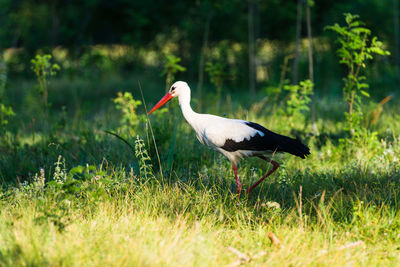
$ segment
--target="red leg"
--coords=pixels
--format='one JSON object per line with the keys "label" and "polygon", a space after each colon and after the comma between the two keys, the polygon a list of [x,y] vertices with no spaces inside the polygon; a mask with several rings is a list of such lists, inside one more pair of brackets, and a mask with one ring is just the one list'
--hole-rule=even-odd
{"label": "red leg", "polygon": [[279,163],[263,156],[257,156],[260,158],[272,164],[273,166],[274,167],[258,181],[253,185],[246,191],[246,194],[249,194],[251,191],[253,189],[266,178],[274,172],[275,172],[278,167],[279,167]]}
{"label": "red leg", "polygon": [[241,194],[242,188],[242,184],[239,179],[238,176],[237,172],[237,168],[235,164],[232,164],[233,169],[235,176],[237,187],[237,191],[239,199]]}

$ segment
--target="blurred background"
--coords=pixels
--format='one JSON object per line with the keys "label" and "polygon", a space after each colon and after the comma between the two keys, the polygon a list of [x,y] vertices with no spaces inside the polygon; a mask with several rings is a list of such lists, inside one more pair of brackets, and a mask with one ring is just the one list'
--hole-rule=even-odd
{"label": "blurred background", "polygon": [[[295,83],[308,77],[308,58],[307,13],[305,1],[254,0],[188,1],[138,1],[116,0],[64,1],[0,0],[0,45],[8,71],[11,102],[21,101],[25,92],[21,87],[21,80],[35,79],[29,60],[37,53],[51,54],[62,69],[58,77],[64,79],[67,86],[80,80],[88,80],[96,85],[90,94],[97,97],[105,97],[94,91],[103,91],[111,79],[133,81],[124,88],[134,87],[139,79],[143,84],[164,86],[165,80],[161,75],[167,53],[181,58],[180,64],[188,70],[176,74],[176,79],[187,80],[195,92],[199,87],[209,88],[210,81],[203,69],[206,62],[219,61],[225,64],[229,77],[224,84],[224,90],[264,93],[267,87],[276,86],[281,82],[283,65],[287,62],[285,79]],[[315,2],[310,11],[314,61],[315,91],[317,95],[334,95],[341,94],[343,67],[338,64],[335,42],[332,33],[323,29],[328,25],[344,23],[343,12],[359,14],[361,18],[391,53],[390,57],[378,58],[372,63],[367,76],[374,96],[381,97],[396,91],[397,67],[399,60],[398,7],[397,0],[345,0],[331,1],[321,0]],[[65,104],[62,99],[56,99],[57,106]],[[296,54],[296,36],[299,46]],[[248,67],[254,63],[254,71]],[[253,60],[249,53],[255,54]]]}

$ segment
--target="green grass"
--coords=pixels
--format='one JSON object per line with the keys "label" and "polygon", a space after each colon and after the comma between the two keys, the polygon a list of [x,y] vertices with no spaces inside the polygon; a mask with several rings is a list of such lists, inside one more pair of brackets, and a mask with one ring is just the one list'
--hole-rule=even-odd
{"label": "green grass", "polygon": [[[201,181],[197,186],[191,183],[175,183],[167,186],[155,182],[137,186],[128,181],[126,187],[120,190],[110,187],[108,193],[99,197],[90,195],[77,197],[69,196],[63,199],[51,196],[43,197],[41,191],[35,196],[20,192],[12,195],[12,199],[4,198],[1,204],[0,223],[1,262],[5,265],[111,265],[116,266],[127,265],[146,266],[163,265],[207,266],[228,265],[241,259],[229,249],[234,248],[249,256],[252,264],[283,265],[328,265],[341,266],[349,264],[364,265],[399,265],[399,234],[400,218],[389,204],[374,204],[360,201],[355,194],[365,195],[365,187],[347,194],[340,190],[331,197],[307,193],[302,198],[302,211],[290,202],[280,209],[263,200],[249,199],[237,200],[235,195],[216,183],[211,186],[201,188]],[[266,235],[270,232],[274,233],[281,241],[280,248],[271,243]],[[100,187],[103,178],[89,182],[94,187]],[[361,240],[361,245],[347,248],[342,247]],[[63,222],[66,226],[61,230],[56,226]],[[43,216],[45,210],[56,215]],[[111,176],[112,181],[119,178]],[[398,193],[390,188],[392,194]],[[275,199],[269,195],[266,199]]]}
{"label": "green grass", "polygon": [[[183,119],[176,121],[180,116],[176,101],[169,104],[169,112],[150,116],[160,155],[163,172],[161,176],[150,132],[143,122],[136,130],[152,159],[147,159],[143,153],[135,157],[135,152],[121,141],[103,130],[116,131],[121,114],[116,111],[110,99],[123,89],[102,83],[96,92],[96,99],[75,98],[61,99],[59,95],[53,95],[51,116],[52,134],[41,131],[39,122],[26,125],[26,118],[35,106],[28,94],[16,109],[18,117],[13,121],[0,146],[0,177],[3,186],[0,192],[0,265],[39,266],[100,266],[235,266],[241,264],[252,266],[394,266],[400,264],[400,128],[397,103],[388,104],[375,127],[377,138],[367,134],[361,142],[341,142],[345,135],[340,129],[344,104],[336,100],[318,97],[317,102],[319,136],[307,135],[311,127],[304,129],[300,122],[284,116],[269,100],[247,108],[239,101],[242,95],[233,93],[232,102],[220,107],[230,117],[253,120],[283,134],[290,134],[292,129],[304,136],[313,153],[306,161],[289,155],[276,156],[275,160],[282,164],[276,173],[254,190],[249,197],[237,198],[235,184],[230,164],[223,156],[204,147],[195,139],[195,135]],[[271,167],[257,158],[240,162],[239,174],[246,189]],[[74,85],[61,80],[52,85],[66,95],[73,95]],[[81,96],[91,96],[84,88],[93,88],[89,82],[77,81],[82,90]],[[145,89],[145,98],[156,102],[155,88]],[[280,241],[280,245],[270,242],[269,233],[273,233]],[[133,146],[137,137],[122,134]],[[130,86],[116,79],[111,84]],[[170,143],[174,137],[177,145],[172,149]],[[132,93],[137,100],[140,95],[135,89]],[[60,105],[67,105],[66,114],[61,110]],[[58,123],[63,115],[65,120],[64,124]],[[94,102],[101,103],[97,110]],[[81,111],[73,112],[78,105]]]}

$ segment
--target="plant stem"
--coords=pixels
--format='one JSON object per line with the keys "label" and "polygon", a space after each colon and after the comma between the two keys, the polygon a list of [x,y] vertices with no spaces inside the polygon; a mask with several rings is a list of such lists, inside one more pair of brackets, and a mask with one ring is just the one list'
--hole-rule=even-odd
{"label": "plant stem", "polygon": [[[349,88],[351,92],[349,104],[349,117],[350,129],[351,135],[354,135],[354,130],[352,120],[353,108],[356,90],[354,87],[358,82],[358,78],[359,72],[361,68],[362,62],[361,62],[357,64],[355,74],[354,71],[353,62],[351,65],[349,76],[353,78],[351,79],[350,83]],[[364,34],[363,43],[363,45],[361,49],[360,54],[361,56],[364,52],[365,46],[366,46],[367,34]]]}

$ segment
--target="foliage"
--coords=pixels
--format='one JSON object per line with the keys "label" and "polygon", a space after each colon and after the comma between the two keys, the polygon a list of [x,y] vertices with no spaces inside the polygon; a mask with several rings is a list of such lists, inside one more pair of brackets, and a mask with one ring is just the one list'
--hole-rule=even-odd
{"label": "foliage", "polygon": [[301,81],[298,85],[285,85],[284,90],[288,91],[288,94],[286,104],[286,114],[292,117],[296,120],[300,120],[301,122],[305,123],[305,113],[310,111],[310,107],[309,109],[309,104],[311,100],[310,96],[313,94],[313,84],[310,80]]}
{"label": "foliage", "polygon": [[4,128],[8,123],[8,118],[14,116],[15,116],[15,114],[11,106],[6,106],[3,102],[5,98],[5,89],[8,75],[7,74],[7,68],[6,64],[4,60],[4,56],[3,53],[0,57],[0,130],[4,130]]}
{"label": "foliage", "polygon": [[[208,15],[212,14],[207,53],[210,57],[222,51],[218,45],[226,41],[229,45],[228,63],[231,72],[235,74],[235,83],[226,84],[226,90],[236,88],[246,88],[248,82],[247,75],[248,67],[246,46],[248,42],[247,31],[247,12],[241,12],[247,8],[247,3],[240,0],[221,0],[216,3],[209,1],[190,1],[178,0],[171,3],[163,2],[156,5],[151,2],[141,3],[118,0],[113,1],[112,12],[104,12],[105,0],[93,0],[83,3],[72,1],[67,3],[48,1],[37,3],[27,0],[12,1],[6,0],[0,4],[0,24],[5,26],[0,29],[0,47],[5,48],[12,48],[12,59],[8,59],[11,74],[26,75],[30,64],[25,60],[32,57],[39,51],[49,51],[62,47],[66,52],[66,63],[57,60],[62,68],[76,74],[84,74],[85,78],[103,78],[111,72],[121,71],[128,75],[138,71],[157,72],[163,67],[163,60],[156,60],[169,52],[180,58],[189,71],[181,75],[181,80],[192,80],[199,71],[199,53],[202,49],[206,19]],[[394,51],[395,43],[393,24],[393,9],[383,5],[381,0],[367,0],[360,2],[340,1],[316,2],[312,12],[313,33],[316,52],[319,56],[314,69],[330,71],[319,71],[315,86],[323,92],[337,93],[335,84],[341,73],[341,69],[334,65],[333,58],[323,27],[337,20],[338,16],[347,10],[357,10],[373,29],[376,34],[385,38],[385,45]],[[295,33],[296,9],[296,1],[270,1],[259,3],[255,17],[258,26],[256,47],[258,72],[264,73],[258,78],[257,87],[278,82],[282,57],[292,52]],[[389,61],[386,70],[381,69],[374,72],[374,83],[385,84],[384,89],[394,85],[393,62]],[[116,52],[100,54],[89,51],[95,46],[96,50],[100,44]],[[300,74],[305,72],[302,69],[305,58],[300,54]],[[276,15],[273,20],[269,19],[272,9]],[[173,18],[172,13],[180,13],[179,19]],[[76,66],[83,66],[83,70],[75,71]],[[86,54],[90,59],[86,61]],[[83,64],[85,60],[89,65]]]}
{"label": "foliage", "polygon": [[180,65],[179,63],[182,59],[171,54],[167,54],[166,56],[166,60],[162,74],[164,76],[166,76],[166,89],[168,90],[169,88],[172,84],[175,79],[175,77],[176,73],[181,72],[185,72],[186,68]]}
{"label": "foliage", "polygon": [[339,35],[337,41],[341,47],[337,51],[337,53],[340,58],[340,63],[346,65],[348,71],[347,75],[344,79],[344,86],[343,91],[345,100],[347,101],[349,107],[348,112],[345,113],[347,121],[347,128],[353,136],[356,131],[360,131],[363,114],[361,106],[362,96],[369,97],[367,90],[370,86],[365,82],[366,77],[362,75],[362,70],[366,68],[367,61],[373,59],[374,55],[390,55],[389,51],[385,50],[382,42],[378,41],[377,37],[375,36],[371,38],[371,31],[365,27],[363,22],[359,20],[359,16],[346,13],[345,16],[345,20],[347,25],[343,26],[336,24],[332,26],[327,26],[326,28],[333,31]]}
{"label": "foliage", "polygon": [[65,167],[65,159],[63,162],[63,159],[61,155],[59,155],[57,162],[53,164],[55,165],[53,179],[54,181],[60,184],[62,184],[66,181],[67,177],[67,175]]}
{"label": "foliage", "polygon": [[151,177],[154,178],[154,176],[151,163],[150,162],[151,158],[149,156],[147,151],[143,140],[138,136],[137,137],[135,143],[135,155],[139,162],[139,170],[140,176],[145,178],[146,180]]}
{"label": "foliage", "polygon": [[42,98],[43,109],[45,116],[46,123],[46,127],[48,127],[48,85],[49,81],[48,79],[52,76],[56,75],[56,74],[60,69],[59,65],[51,62],[52,56],[48,54],[42,55],[36,55],[34,59],[31,59],[31,69],[35,74],[39,84],[38,89],[40,94]]}
{"label": "foliage", "polygon": [[121,111],[123,115],[120,120],[121,125],[120,130],[125,133],[129,133],[133,137],[138,126],[140,122],[144,120],[144,115],[137,115],[137,107],[143,103],[139,100],[135,100],[130,92],[118,92],[117,97],[113,100],[116,105],[116,108]]}
{"label": "foliage", "polygon": [[2,103],[0,103],[0,129],[4,128],[8,123],[8,118],[14,116],[15,116],[15,113],[13,111],[12,107],[7,106]]}
{"label": "foliage", "polygon": [[112,59],[106,55],[105,51],[104,51],[97,49],[90,49],[90,50],[83,54],[80,58],[80,64],[83,71],[86,76],[92,76],[90,77],[104,75],[105,73],[109,73],[112,72],[114,65],[113,67]]}
{"label": "foliage", "polygon": [[[86,167],[81,166],[77,166],[67,171],[66,166],[65,159],[59,154],[57,161],[54,163],[55,167],[52,179],[46,179],[44,169],[40,169],[40,174],[36,174],[30,184],[26,181],[16,188],[12,188],[14,201],[21,201],[26,198],[33,199],[38,202],[38,210],[33,219],[33,223],[42,227],[46,227],[50,224],[54,226],[58,232],[64,232],[66,228],[71,222],[71,202],[75,200],[89,199],[96,202],[106,189],[116,184],[110,180],[104,179],[100,180],[104,172],[97,170],[94,166],[86,165]],[[92,186],[96,184],[100,186]]]}
{"label": "foliage", "polygon": [[224,82],[227,78],[226,65],[221,62],[207,62],[205,68],[205,69],[208,74],[210,78],[211,83],[213,83],[217,89],[217,92],[221,92]]}

